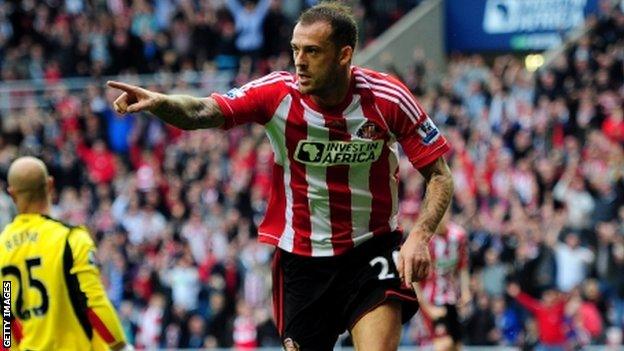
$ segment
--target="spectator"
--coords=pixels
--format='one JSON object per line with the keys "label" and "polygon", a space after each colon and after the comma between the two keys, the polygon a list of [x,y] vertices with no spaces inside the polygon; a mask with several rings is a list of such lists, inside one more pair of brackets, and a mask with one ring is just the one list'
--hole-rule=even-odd
{"label": "spectator", "polygon": [[624,144],[624,114],[622,106],[615,106],[604,121],[602,125],[602,131],[608,138],[617,143]]}
{"label": "spectator", "polygon": [[124,332],[127,337],[128,343],[134,345],[135,343],[135,336],[137,332],[137,317],[135,312],[133,303],[126,300],[121,303],[119,310],[119,316]]}
{"label": "spectator", "polygon": [[497,344],[513,346],[520,344],[523,330],[522,323],[518,314],[515,310],[507,305],[504,296],[498,296],[493,298],[492,303],[492,311],[495,320],[496,328],[492,339],[497,341]]}
{"label": "spectator", "polygon": [[10,197],[5,191],[5,187],[4,182],[0,181],[0,228],[4,228],[7,224],[11,222],[13,217],[17,214],[16,210]]}
{"label": "spectator", "polygon": [[508,274],[508,267],[499,261],[499,255],[495,249],[491,248],[486,251],[485,258],[485,266],[481,272],[481,276],[482,284],[486,293],[490,296],[501,296],[505,291],[505,279]]}
{"label": "spectator", "polygon": [[608,222],[614,220],[617,216],[616,212],[622,199],[624,199],[624,184],[621,179],[614,184],[609,181],[606,176],[595,176],[595,181],[591,183],[589,189],[593,197],[594,197],[595,205],[592,215],[592,223],[594,227],[600,222]]}
{"label": "spectator", "polygon": [[597,280],[590,279],[583,283],[581,292],[582,302],[579,309],[579,313],[581,316],[583,326],[590,336],[592,344],[604,343],[604,331],[606,322],[603,318],[606,314],[607,307],[601,295]]}
{"label": "spectator", "polygon": [[173,307],[181,309],[182,311],[189,312],[193,311],[197,308],[200,284],[199,283],[199,277],[197,269],[193,264],[192,257],[188,254],[183,254],[177,261],[173,267],[167,271],[163,273],[163,279],[172,290]]}
{"label": "spectator", "polygon": [[544,292],[540,301],[521,291],[517,284],[511,283],[507,289],[508,294],[515,299],[535,317],[537,324],[537,328],[539,335],[539,343],[538,350],[565,350],[566,337],[564,332],[565,322],[565,301],[561,298],[556,290],[550,289]]}
{"label": "spectator", "polygon": [[234,328],[233,333],[234,346],[239,350],[253,350],[257,345],[257,329],[255,321],[253,319],[252,311],[245,301],[241,300],[237,304],[236,310],[237,314],[234,320]]}
{"label": "spectator", "polygon": [[188,241],[195,262],[204,262],[206,258],[208,247],[209,234],[208,230],[202,221],[200,210],[196,208],[191,210],[191,215],[189,220],[181,227],[181,237]]}
{"label": "spectator", "polygon": [[153,348],[158,348],[160,343],[160,336],[163,328],[162,321],[165,309],[165,301],[163,296],[159,294],[154,294],[150,300],[145,310],[141,312],[138,321],[138,329],[136,337],[136,346],[148,349]]}
{"label": "spectator", "polygon": [[97,140],[91,148],[90,148],[83,144],[78,146],[78,154],[82,160],[86,165],[90,181],[96,184],[101,183],[110,183],[115,176],[116,171],[116,167],[114,159],[114,154],[108,150],[105,144],[102,140]]}
{"label": "spectator", "polygon": [[[101,113],[105,122],[107,133],[107,140],[112,150],[117,153],[124,155],[128,153],[130,148],[129,137],[131,134],[135,118],[131,116],[122,116],[115,114],[109,107],[105,107]],[[110,99],[110,95],[106,97]],[[110,107],[110,104],[106,105]]]}
{"label": "spectator", "polygon": [[226,347],[232,344],[232,339],[231,326],[229,323],[228,314],[225,308],[225,297],[223,293],[219,292],[211,293],[210,299],[211,317],[208,324],[208,334],[216,339],[219,347]]}
{"label": "spectator", "polygon": [[166,221],[164,215],[157,211],[153,204],[146,204],[141,211],[140,217],[142,229],[141,229],[145,240],[152,243],[156,243],[165,236],[166,225]]}
{"label": "spectator", "polygon": [[606,284],[609,284],[603,289],[613,293],[613,288],[612,284],[616,282],[620,273],[618,269],[616,254],[617,242],[617,227],[615,222],[600,222],[596,227],[598,241],[596,251],[596,255],[594,263],[595,271],[597,277]]}
{"label": "spectator", "polygon": [[188,330],[186,334],[182,339],[180,343],[180,348],[200,349],[203,347],[204,343],[205,328],[206,328],[204,319],[199,315],[195,314],[190,317],[188,321]]}
{"label": "spectator", "polygon": [[553,196],[557,200],[565,203],[568,211],[568,223],[571,228],[575,230],[583,230],[588,228],[590,223],[590,216],[595,206],[595,202],[585,187],[584,181],[581,175],[574,173],[578,171],[580,160],[577,156],[573,155],[573,158],[566,169],[562,177],[556,185],[553,192]]}
{"label": "spectator", "polygon": [[102,274],[104,280],[108,283],[106,291],[113,305],[118,309],[120,306],[124,295],[125,281],[125,275],[127,271],[126,262],[122,255],[118,252],[113,252],[109,260],[104,263],[102,269]]}
{"label": "spectator", "polygon": [[482,294],[476,298],[477,304],[475,310],[467,321],[466,328],[469,332],[468,335],[469,345],[495,345],[499,342],[500,335],[496,328],[496,324],[495,317],[491,309],[489,298],[487,294]]}
{"label": "spectator", "polygon": [[254,0],[245,0],[242,6],[238,0],[225,0],[228,8],[234,18],[237,35],[236,46],[241,56],[249,56],[253,58],[257,58],[264,43],[264,38],[262,29],[262,25],[269,9],[272,0],[258,0],[258,3]]}
{"label": "spectator", "polygon": [[282,0],[271,0],[269,10],[264,20],[262,29],[263,31],[264,44],[262,45],[264,57],[275,57],[284,52],[289,52],[289,48],[287,44],[290,40],[285,33],[288,33],[291,26],[292,25],[282,10]]}
{"label": "spectator", "polygon": [[580,242],[579,235],[574,232],[570,232],[565,235],[564,243],[556,243],[554,247],[557,266],[557,285],[558,289],[564,292],[569,292],[575,287],[585,280],[588,274],[588,267],[593,263],[594,255],[592,251],[584,247],[580,246]]}
{"label": "spectator", "polygon": [[[610,319],[612,325],[621,328],[624,324],[624,280],[621,274],[618,274],[616,278],[612,281],[601,280],[602,285],[610,284],[606,286],[611,286],[611,300],[614,312],[613,316],[614,318]],[[614,264],[617,270],[621,272],[621,269],[624,268],[624,238],[621,236],[617,236],[613,243],[612,250],[614,260]]]}

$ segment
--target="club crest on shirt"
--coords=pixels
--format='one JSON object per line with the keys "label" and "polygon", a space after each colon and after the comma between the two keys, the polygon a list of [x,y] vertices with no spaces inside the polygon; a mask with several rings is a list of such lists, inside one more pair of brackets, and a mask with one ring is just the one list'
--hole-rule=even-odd
{"label": "club crest on shirt", "polygon": [[234,99],[242,97],[245,94],[243,90],[239,88],[234,88],[230,90],[224,95],[224,96],[229,99]]}
{"label": "club crest on shirt", "polygon": [[324,141],[300,140],[295,151],[295,160],[308,165],[320,166],[347,165],[352,165],[367,164],[378,160],[382,152],[384,141],[380,140],[371,141],[367,140],[363,141],[359,140],[345,141]]}
{"label": "club crest on shirt", "polygon": [[456,267],[458,264],[458,257],[455,256],[447,259],[437,259],[435,263],[435,267],[437,274],[441,275],[452,272]]}
{"label": "club crest on shirt", "polygon": [[428,116],[421,124],[418,128],[418,132],[421,137],[421,140],[424,145],[429,145],[433,143],[437,140],[440,135],[439,131]]}
{"label": "club crest on shirt", "polygon": [[358,130],[356,135],[359,137],[365,139],[375,140],[383,138],[383,131],[378,125],[371,121],[364,123]]}
{"label": "club crest on shirt", "polygon": [[98,264],[98,262],[96,258],[95,251],[91,250],[88,254],[88,263],[92,265],[97,266]]}

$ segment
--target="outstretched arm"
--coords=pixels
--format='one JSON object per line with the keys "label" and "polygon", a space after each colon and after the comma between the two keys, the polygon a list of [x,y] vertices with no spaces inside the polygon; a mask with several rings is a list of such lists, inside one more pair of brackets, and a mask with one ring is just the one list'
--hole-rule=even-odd
{"label": "outstretched arm", "polygon": [[433,162],[419,169],[426,182],[426,192],[419,216],[407,239],[401,248],[400,253],[399,265],[398,269],[405,284],[409,286],[409,283],[423,279],[429,274],[431,259],[428,249],[429,241],[436,230],[450,203],[453,192],[453,182],[451,173],[443,157],[439,157]]}
{"label": "outstretched arm", "polygon": [[265,18],[269,10],[271,2],[271,0],[260,0],[257,5],[256,9],[256,13],[258,17],[262,20]]}
{"label": "outstretched arm", "polygon": [[516,300],[524,307],[530,312],[534,314],[538,312],[541,307],[540,302],[522,291],[517,283],[513,282],[508,284],[507,288],[507,292],[512,298]]}
{"label": "outstretched arm", "polygon": [[187,95],[167,95],[152,91],[136,86],[114,81],[110,81],[106,84],[112,88],[118,89],[124,92],[113,103],[115,111],[119,113],[133,113],[143,111],[149,111],[165,122],[182,129],[188,130],[219,127],[224,124],[224,119],[221,109],[215,100],[211,97],[205,98],[198,98]]}
{"label": "outstretched arm", "polygon": [[226,3],[226,7],[227,5],[228,9],[232,15],[237,20],[236,18],[240,13],[244,11],[244,10],[243,6],[239,3],[239,0],[227,0]]}

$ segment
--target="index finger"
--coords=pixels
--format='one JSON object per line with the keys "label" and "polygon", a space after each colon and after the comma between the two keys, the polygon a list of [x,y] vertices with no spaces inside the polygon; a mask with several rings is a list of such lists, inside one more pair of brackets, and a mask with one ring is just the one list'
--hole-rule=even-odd
{"label": "index finger", "polygon": [[141,88],[137,86],[132,85],[116,81],[108,81],[107,84],[109,87],[125,91],[126,92],[134,92],[132,93],[139,91]]}
{"label": "index finger", "polygon": [[[399,257],[397,264],[397,269],[401,280],[404,280],[404,262],[401,254]],[[406,284],[409,284],[407,283],[409,282],[405,281]]]}
{"label": "index finger", "polygon": [[414,265],[413,257],[409,256],[411,257],[404,257],[404,273],[405,285],[407,286],[414,281],[413,278],[413,263]]}
{"label": "index finger", "polygon": [[419,262],[418,265],[416,275],[417,276],[416,279],[420,281],[421,280],[425,279],[428,275],[429,274],[429,270],[430,264],[426,262]]}

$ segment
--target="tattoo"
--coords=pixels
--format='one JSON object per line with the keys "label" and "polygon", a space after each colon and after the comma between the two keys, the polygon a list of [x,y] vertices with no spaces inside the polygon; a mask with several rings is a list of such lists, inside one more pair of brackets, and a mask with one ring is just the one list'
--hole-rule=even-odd
{"label": "tattoo", "polygon": [[436,161],[420,169],[419,170],[426,180],[426,192],[419,216],[414,226],[415,230],[426,236],[424,240],[429,241],[443,217],[450,203],[453,193],[453,179],[447,164],[443,158],[439,157]]}
{"label": "tattoo", "polygon": [[182,129],[187,130],[218,127],[222,125],[224,121],[223,115],[219,106],[213,98],[208,98],[202,99],[184,95],[166,95],[161,103],[151,109],[152,113],[167,123]]}
{"label": "tattoo", "polygon": [[299,344],[291,339],[292,338],[286,338],[283,342],[284,350],[287,351],[299,351],[300,349]]}

